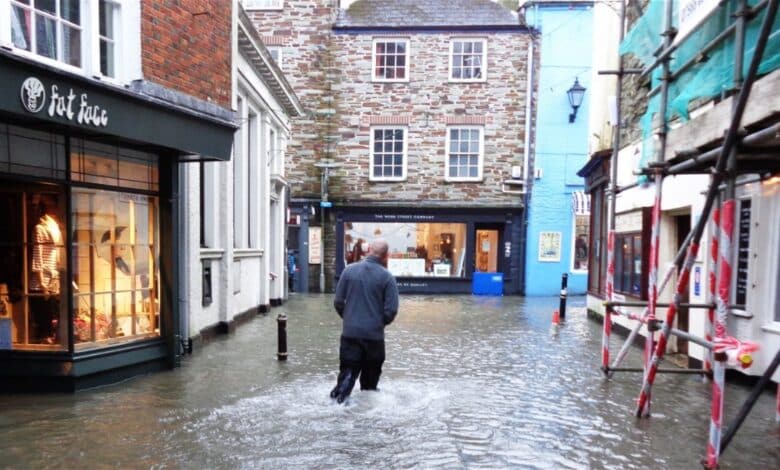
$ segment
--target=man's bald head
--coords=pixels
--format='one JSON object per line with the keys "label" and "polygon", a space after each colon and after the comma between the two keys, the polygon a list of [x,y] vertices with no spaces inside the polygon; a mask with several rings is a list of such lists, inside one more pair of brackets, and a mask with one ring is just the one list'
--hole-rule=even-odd
{"label": "man's bald head", "polygon": [[388,253],[388,244],[386,240],[382,239],[376,239],[371,242],[370,247],[370,254],[377,257],[381,259],[386,257]]}

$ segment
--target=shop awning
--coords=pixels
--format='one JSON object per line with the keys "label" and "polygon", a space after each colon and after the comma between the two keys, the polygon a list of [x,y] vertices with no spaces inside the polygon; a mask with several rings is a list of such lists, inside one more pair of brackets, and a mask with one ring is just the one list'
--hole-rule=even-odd
{"label": "shop awning", "polygon": [[574,191],[572,194],[572,207],[574,214],[579,215],[586,215],[590,214],[590,196],[583,191]]}
{"label": "shop awning", "polygon": [[41,127],[66,128],[73,134],[89,135],[167,149],[179,155],[199,155],[202,160],[230,160],[235,125],[232,111],[197,100],[172,90],[142,81],[133,82],[129,88],[122,88],[61,70],[0,50],[0,113],[10,117],[17,122],[29,122]]}

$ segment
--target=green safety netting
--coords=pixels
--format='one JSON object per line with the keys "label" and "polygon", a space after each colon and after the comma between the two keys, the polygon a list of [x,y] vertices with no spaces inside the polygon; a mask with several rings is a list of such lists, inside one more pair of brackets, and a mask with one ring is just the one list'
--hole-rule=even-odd
{"label": "green safety netting", "polygon": [[[729,37],[707,55],[707,59],[694,65],[683,72],[669,85],[666,122],[676,116],[687,121],[690,101],[715,97],[734,86],[734,43],[733,34]],[[666,1],[672,1],[672,24],[676,29],[678,4],[682,0],[650,0],[646,6],[643,14],[634,24],[620,45],[620,55],[633,55],[645,66],[651,65],[655,59],[654,54],[662,43]],[[716,37],[734,21],[734,14],[738,6],[738,0],[728,0],[715,9],[711,15],[692,33],[682,40],[669,62],[672,75],[691,59],[696,57],[712,39]],[[640,121],[643,141],[641,167],[645,165],[654,153],[653,138],[654,121],[661,119],[657,115],[661,105],[660,92],[648,100],[647,110]],[[780,11],[774,19],[772,31],[759,68],[759,74],[765,74],[780,67]],[[761,12],[749,21],[746,30],[743,74],[747,73],[762,22],[766,14],[766,7]],[[659,85],[662,70],[659,65],[651,74],[651,89]],[[747,0],[748,5],[755,6],[760,0]]]}

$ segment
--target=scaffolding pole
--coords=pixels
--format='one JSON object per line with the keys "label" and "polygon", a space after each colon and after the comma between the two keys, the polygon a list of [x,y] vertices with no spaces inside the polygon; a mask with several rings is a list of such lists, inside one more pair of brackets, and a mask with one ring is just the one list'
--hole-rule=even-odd
{"label": "scaffolding pole", "polygon": [[[709,41],[698,54],[672,73],[669,62],[678,45],[674,44],[675,31],[672,25],[672,2],[665,2],[663,44],[656,50],[654,63],[640,73],[645,77],[658,67],[662,67],[661,84],[650,91],[648,98],[660,92],[660,105],[655,126],[658,145],[655,161],[641,171],[654,177],[655,187],[648,268],[647,304],[614,301],[616,217],[616,197],[618,192],[633,187],[617,188],[617,158],[621,144],[620,140],[623,75],[630,72],[623,67],[623,56],[618,56],[619,68],[616,74],[617,121],[615,127],[607,197],[607,259],[605,312],[602,345],[602,369],[609,378],[614,371],[643,372],[643,383],[636,404],[636,417],[649,416],[652,386],[657,373],[668,371],[659,369],[670,336],[675,335],[707,349],[702,370],[686,369],[680,373],[699,373],[713,377],[710,428],[706,457],[701,462],[708,469],[717,468],[720,454],[745,418],[756,399],[747,401],[725,439],[721,440],[724,387],[727,356],[734,353],[743,359],[757,346],[748,342],[742,343],[727,334],[726,321],[731,306],[732,260],[735,250],[734,239],[737,177],[743,173],[756,173],[762,179],[780,167],[780,158],[773,154],[780,146],[765,143],[780,136],[780,123],[746,136],[740,126],[751,90],[757,76],[780,0],[762,0],[751,9],[745,0],[736,0],[738,4],[734,22]],[[709,151],[694,150],[678,152],[676,156],[690,159],[669,166],[666,157],[668,123],[666,116],[671,82],[678,79],[684,71],[699,61],[706,59],[706,54],[728,39],[734,35],[734,93],[731,119],[720,147]],[[674,263],[659,286],[658,276],[663,178],[668,175],[702,173],[702,165],[709,165],[711,176],[700,215],[679,250]],[[677,313],[683,305],[682,298],[688,287],[691,272],[705,229],[709,226],[710,259],[708,301],[694,307],[707,309],[704,338],[673,328]],[[637,322],[611,368],[609,345],[613,315],[623,315]],[[643,369],[618,367],[643,324],[647,326],[645,360]],[[747,73],[742,77],[747,22],[763,9],[766,14],[762,21]],[[672,303],[668,305],[664,321],[654,318],[659,295],[674,274],[676,265],[679,271]],[[620,2],[619,42],[623,42],[626,20],[626,2]],[[619,310],[618,306],[645,307],[640,315]],[[780,385],[777,387],[777,417],[780,422]],[[765,373],[765,380],[769,381],[778,365],[773,363],[771,372]],[[660,324],[660,334],[656,343],[654,333]]]}

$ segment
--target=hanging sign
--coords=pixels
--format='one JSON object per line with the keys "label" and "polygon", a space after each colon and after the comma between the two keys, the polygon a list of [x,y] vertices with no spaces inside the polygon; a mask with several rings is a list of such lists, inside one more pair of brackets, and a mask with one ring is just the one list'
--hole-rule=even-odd
{"label": "hanging sign", "polygon": [[107,110],[89,102],[88,93],[76,93],[73,88],[62,89],[56,84],[52,84],[47,88],[42,81],[35,77],[29,77],[21,84],[20,97],[24,109],[32,114],[36,114],[43,111],[51,117],[57,117],[80,124],[98,127],[107,127],[109,118]]}

